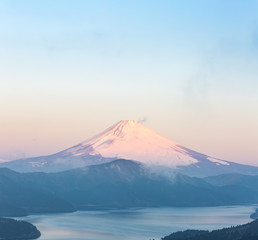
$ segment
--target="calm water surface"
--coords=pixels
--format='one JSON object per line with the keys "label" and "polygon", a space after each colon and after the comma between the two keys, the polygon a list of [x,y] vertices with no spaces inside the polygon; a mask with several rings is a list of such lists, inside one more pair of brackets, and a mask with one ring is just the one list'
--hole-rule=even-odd
{"label": "calm water surface", "polygon": [[80,211],[73,213],[42,215],[35,215],[21,218],[36,225],[42,234],[40,240],[61,240],[59,239],[80,240],[84,239],[91,240],[148,240],[151,238],[159,239],[162,237],[175,231],[189,229],[206,229],[210,230],[235,225],[246,223],[250,221],[250,214],[254,211],[257,206],[229,206],[225,207],[212,207],[190,208],[175,208],[169,207],[117,210],[95,211]]}

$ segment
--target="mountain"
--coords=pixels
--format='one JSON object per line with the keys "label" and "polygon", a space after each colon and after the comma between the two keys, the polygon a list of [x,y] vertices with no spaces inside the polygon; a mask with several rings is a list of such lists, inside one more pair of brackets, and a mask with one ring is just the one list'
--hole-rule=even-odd
{"label": "mountain", "polygon": [[250,190],[258,192],[258,176],[251,176],[240,174],[235,173],[233,174],[225,174],[216,176],[212,176],[204,178],[204,179],[206,182],[215,186],[225,187],[228,186],[239,186],[250,189]]}
{"label": "mountain", "polygon": [[0,169],[0,216],[13,216],[37,213],[66,212],[76,210],[115,208],[138,207],[171,206],[191,207],[196,206],[213,206],[243,204],[254,204],[258,202],[258,192],[240,185],[217,186],[209,183],[203,179],[184,175],[180,173],[174,173],[168,178],[159,174],[155,173],[141,163],[129,160],[118,159],[111,162],[97,165],[93,165],[78,169],[74,169],[62,172],[54,173],[42,173],[38,172],[30,173],[20,173],[5,169]]}
{"label": "mountain", "polygon": [[165,172],[177,171],[192,176],[208,176],[226,173],[258,174],[258,167],[243,165],[211,157],[194,151],[184,147],[161,135],[153,130],[134,120],[123,120],[112,126],[98,135],[90,139],[70,148],[55,154],[32,158],[22,159],[0,164],[0,166],[9,168],[17,171],[26,172],[42,171],[47,172],[56,172],[92,165],[100,164],[113,161],[113,160],[123,158],[121,159],[134,160],[143,163],[155,171],[159,170]]}
{"label": "mountain", "polygon": [[164,240],[219,240],[217,239],[224,240],[257,240],[258,238],[258,220],[255,220],[255,221],[242,225],[234,227],[226,228],[220,230],[216,230],[209,232],[210,231],[196,230],[189,230],[172,233],[172,234],[161,239]]}

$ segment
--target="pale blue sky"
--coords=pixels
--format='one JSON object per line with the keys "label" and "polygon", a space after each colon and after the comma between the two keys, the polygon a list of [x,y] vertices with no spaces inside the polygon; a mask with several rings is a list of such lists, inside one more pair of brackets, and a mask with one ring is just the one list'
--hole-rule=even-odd
{"label": "pale blue sky", "polygon": [[157,1],[118,1],[104,0],[80,1],[48,0],[40,1],[0,0],[0,157],[11,158],[52,153],[75,144],[97,133],[112,124],[122,119],[136,119],[147,118],[146,125],[185,146],[210,155],[234,161],[258,164],[258,13],[258,1],[217,1]]}

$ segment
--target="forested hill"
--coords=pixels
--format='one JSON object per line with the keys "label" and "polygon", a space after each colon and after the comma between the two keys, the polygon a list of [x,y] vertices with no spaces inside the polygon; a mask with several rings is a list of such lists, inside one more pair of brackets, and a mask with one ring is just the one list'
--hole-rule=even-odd
{"label": "forested hill", "polygon": [[216,230],[209,232],[210,231],[189,230],[182,232],[183,231],[173,233],[170,235],[163,238],[161,239],[164,240],[258,240],[258,220],[253,221],[253,222],[246,224],[234,227],[226,228],[220,230]]}
{"label": "forested hill", "polygon": [[30,214],[47,213],[70,212],[77,210],[134,207],[173,206],[189,207],[198,206],[216,206],[254,204],[258,203],[257,176],[245,176],[241,175],[241,179],[248,179],[248,184],[243,184],[244,181],[237,182],[227,181],[226,185],[218,186],[217,179],[224,176],[219,176],[215,179],[211,180],[214,184],[208,182],[204,179],[186,176],[179,173],[175,173],[171,175],[165,175],[154,173],[145,166],[140,163],[128,160],[120,159],[112,162],[56,173],[20,173],[4,168],[0,168],[0,216],[5,217],[13,217],[22,216]]}
{"label": "forested hill", "polygon": [[42,235],[41,234],[37,228],[33,225],[30,223],[23,221],[19,221],[12,219],[4,218],[0,218],[0,239],[3,240],[20,240],[35,239],[40,237]]}

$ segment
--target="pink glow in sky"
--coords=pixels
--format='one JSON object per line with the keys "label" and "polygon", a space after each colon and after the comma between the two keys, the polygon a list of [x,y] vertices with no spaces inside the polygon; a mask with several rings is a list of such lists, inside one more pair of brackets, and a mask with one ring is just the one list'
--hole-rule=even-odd
{"label": "pink glow in sky", "polygon": [[97,134],[122,119],[148,119],[144,124],[181,145],[208,155],[235,162],[258,165],[258,66],[258,16],[256,10],[258,6],[257,1],[189,1],[187,5],[182,1],[95,1],[49,1],[10,1],[2,0],[0,4],[0,79],[0,158],[12,159],[54,153],[83,141]]}

